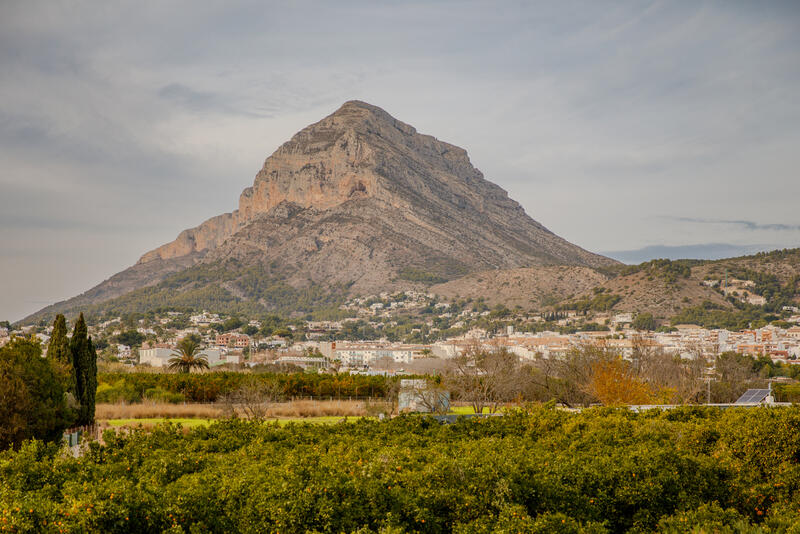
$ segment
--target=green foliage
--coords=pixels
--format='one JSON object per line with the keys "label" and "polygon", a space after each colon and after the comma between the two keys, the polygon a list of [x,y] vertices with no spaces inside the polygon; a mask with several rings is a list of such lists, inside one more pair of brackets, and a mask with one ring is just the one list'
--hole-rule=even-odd
{"label": "green foliage", "polygon": [[96,402],[101,403],[122,403],[120,402],[131,403],[141,401],[144,395],[136,391],[132,385],[123,379],[111,383],[105,382],[101,382],[98,386],[96,393]]}
{"label": "green foliage", "polygon": [[400,279],[415,282],[419,282],[432,285],[434,284],[446,282],[448,279],[437,274],[425,271],[420,269],[410,267],[406,267],[399,270],[397,276]]}
{"label": "green foliage", "polygon": [[246,325],[242,330],[243,333],[249,336],[253,336],[259,332],[259,328],[253,325]]}
{"label": "green foliage", "polygon": [[313,374],[300,372],[288,374],[269,373],[214,372],[210,373],[175,374],[171,373],[102,373],[99,377],[98,399],[102,397],[102,402],[116,402],[121,399],[127,402],[140,402],[144,397],[147,390],[158,389],[175,394],[182,394],[188,402],[213,402],[225,395],[240,388],[245,381],[256,380],[268,385],[277,385],[283,397],[287,398],[304,396],[345,398],[352,397],[387,397],[391,393],[395,379],[381,376],[370,376],[343,374]]}
{"label": "green foliage", "polygon": [[270,314],[265,317],[261,320],[261,326],[260,333],[265,336],[271,336],[276,330],[285,328],[286,324],[285,320],[279,316],[274,314]]}
{"label": "green foliage", "polygon": [[744,268],[739,268],[731,271],[731,276],[736,278],[753,281],[755,285],[752,289],[754,293],[762,296],[768,301],[767,309],[770,311],[777,311],[782,306],[792,304],[794,297],[800,294],[800,276],[794,276],[784,285],[776,275],[770,273]]}
{"label": "green foliage", "polygon": [[295,288],[285,283],[281,277],[271,274],[265,267],[258,265],[247,269],[241,274],[237,276],[235,283],[237,287],[253,301],[266,303],[266,309],[276,311],[287,315],[294,312],[311,312],[318,308],[324,308],[337,307],[344,302],[347,291],[347,287],[339,285],[328,286],[313,284],[305,288]]}
{"label": "green foliage", "polygon": [[[86,311],[88,317],[140,314],[157,310],[207,310],[222,314],[254,317],[273,311],[287,315],[294,312],[313,312],[318,309],[334,309],[344,302],[348,287],[338,285],[327,287],[313,284],[305,288],[295,288],[285,283],[281,276],[260,265],[244,268],[236,266],[208,265],[197,265],[166,277],[161,283],[135,290],[114,299],[91,306]],[[185,316],[174,319],[175,328],[188,325]],[[237,288],[236,294],[244,294],[247,298],[240,298],[223,287],[229,284]]]}
{"label": "green foliage", "polygon": [[181,340],[178,344],[176,350],[173,351],[174,356],[168,361],[168,368],[183,373],[189,373],[194,369],[200,370],[209,368],[208,358],[204,355],[200,354],[200,347],[197,341],[188,337]]}
{"label": "green foliage", "polygon": [[651,331],[656,329],[656,323],[654,318],[651,313],[640,313],[636,315],[632,324],[632,327],[637,330],[644,330]]}
{"label": "green foliage", "polygon": [[87,425],[93,423],[95,410],[95,398],[97,386],[97,357],[91,339],[88,335],[87,328],[83,313],[81,313],[75,324],[69,347],[72,360],[74,391],[74,395],[78,404],[77,425]]}
{"label": "green foliage", "polygon": [[489,315],[489,319],[495,319],[504,318],[510,316],[512,312],[506,306],[502,304],[497,304],[492,310]]}
{"label": "green foliage", "polygon": [[594,409],[572,414],[541,406],[495,418],[464,420],[444,426],[429,418],[406,416],[383,422],[370,421],[333,425],[271,425],[230,420],[184,432],[180,427],[164,425],[151,432],[106,433],[104,445],[94,444],[83,458],[64,456],[38,442],[26,443],[19,451],[0,454],[0,523],[14,532],[289,532],[478,533],[501,532],[793,532],[798,523],[800,424],[800,408],[726,410],[691,408],[635,414],[626,410]]}
{"label": "green foliage", "polygon": [[657,259],[637,265],[627,266],[620,269],[620,274],[625,275],[633,274],[639,272],[644,272],[653,278],[658,278],[663,280],[669,284],[675,284],[681,279],[685,279],[690,277],[692,267],[704,263],[704,260],[680,260]]}
{"label": "green foliage", "polygon": [[53,361],[59,362],[62,365],[71,367],[71,357],[69,349],[69,341],[67,337],[67,328],[65,318],[63,314],[58,314],[53,325],[53,329],[48,346],[47,357]]}
{"label": "green foliage", "polygon": [[694,510],[683,511],[659,521],[659,532],[667,534],[681,534],[689,531],[694,532],[726,534],[759,533],[766,533],[766,530],[748,523],[747,519],[733,508],[723,509],[718,503],[704,503]]}
{"label": "green foliage", "polygon": [[84,395],[86,402],[86,416],[85,420],[87,423],[93,423],[95,419],[96,391],[98,385],[97,374],[97,357],[92,338],[88,336],[88,343],[86,359],[88,366],[86,384],[86,391]]}
{"label": "green foliage", "polygon": [[41,357],[41,346],[33,340],[15,338],[8,344],[0,348],[0,383],[2,387],[0,394],[0,449],[17,446],[26,439],[58,440],[65,428],[71,425],[73,414],[67,405],[64,388],[61,377],[50,360]]}
{"label": "green foliage", "polygon": [[67,335],[67,330],[66,321],[64,315],[59,314],[54,321],[53,328],[48,346],[47,357],[60,379],[66,391],[74,395],[75,389],[75,376],[69,342]]}
{"label": "green foliage", "polygon": [[156,402],[177,404],[185,401],[185,398],[183,394],[170,392],[157,387],[155,388],[151,388],[145,391],[143,395],[143,398],[149,401]]}
{"label": "green foliage", "polygon": [[133,329],[120,333],[119,335],[115,336],[114,341],[119,344],[121,344],[132,347],[139,346],[145,339],[145,335]]}
{"label": "green foliage", "polygon": [[240,327],[245,323],[238,317],[234,317],[227,318],[222,324],[222,332],[227,332],[236,329]]}
{"label": "green foliage", "polygon": [[705,301],[697,306],[685,308],[670,320],[672,324],[694,324],[712,329],[721,328],[732,330],[738,330],[763,326],[767,324],[764,310],[757,306],[738,304],[738,308],[734,310],[729,310],[709,301]]}
{"label": "green foliage", "polygon": [[559,310],[574,310],[583,313],[590,311],[602,312],[611,310],[622,298],[621,296],[606,292],[602,291],[595,291],[593,295],[583,297],[579,300],[563,304],[558,307]]}

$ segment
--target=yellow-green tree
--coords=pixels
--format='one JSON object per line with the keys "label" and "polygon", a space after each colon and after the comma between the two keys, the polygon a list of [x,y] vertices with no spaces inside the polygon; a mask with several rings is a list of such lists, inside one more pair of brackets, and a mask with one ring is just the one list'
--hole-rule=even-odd
{"label": "yellow-green tree", "polygon": [[63,384],[51,361],[41,357],[41,348],[38,342],[31,339],[16,338],[0,349],[0,429],[0,449],[17,446],[25,439],[35,438],[50,441],[60,439],[62,431],[72,423],[72,413],[66,403]]}

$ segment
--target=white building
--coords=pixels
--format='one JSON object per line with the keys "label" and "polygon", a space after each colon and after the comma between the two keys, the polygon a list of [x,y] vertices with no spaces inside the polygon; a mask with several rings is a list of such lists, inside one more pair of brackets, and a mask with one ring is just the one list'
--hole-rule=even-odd
{"label": "white building", "polygon": [[174,349],[164,348],[148,348],[148,349],[139,349],[139,363],[149,365],[153,367],[165,367],[168,365],[168,361],[176,355]]}
{"label": "white building", "polygon": [[385,346],[371,344],[346,345],[329,347],[322,343],[321,352],[325,355],[330,354],[332,359],[339,359],[345,367],[366,367],[381,358],[391,358],[395,363],[406,364],[410,363],[416,358],[424,357],[424,350],[429,349],[429,346],[415,345],[401,345]]}
{"label": "white building", "polygon": [[[139,363],[149,365],[153,367],[167,367],[169,360],[177,356],[176,350],[168,348],[149,348],[147,349],[140,349],[139,354]],[[205,356],[210,366],[228,362],[222,359],[220,350],[215,348],[211,348],[200,351],[199,356]]]}

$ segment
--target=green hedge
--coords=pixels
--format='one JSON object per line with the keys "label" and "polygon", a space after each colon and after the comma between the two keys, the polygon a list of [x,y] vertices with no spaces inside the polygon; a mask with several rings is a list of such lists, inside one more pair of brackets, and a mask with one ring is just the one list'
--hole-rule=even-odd
{"label": "green hedge", "polygon": [[93,444],[86,455],[76,459],[40,442],[27,443],[17,452],[0,452],[0,527],[17,532],[429,532],[796,532],[800,525],[800,432],[800,408],[758,408],[721,411],[709,408],[686,408],[635,414],[625,410],[595,409],[574,414],[543,407],[499,417],[442,425],[429,418],[404,416],[386,422],[366,421],[333,425],[262,425],[232,420],[194,429],[186,434],[175,425],[127,434],[106,433],[104,445]]}
{"label": "green hedge", "polygon": [[140,402],[144,397],[146,391],[158,388],[166,392],[183,395],[187,402],[214,402],[224,395],[238,388],[244,381],[257,380],[278,384],[286,397],[312,396],[317,397],[385,397],[390,390],[395,379],[385,377],[342,374],[324,374],[294,373],[286,374],[268,373],[214,372],[193,374],[169,373],[101,373],[98,377],[99,384],[97,402]]}

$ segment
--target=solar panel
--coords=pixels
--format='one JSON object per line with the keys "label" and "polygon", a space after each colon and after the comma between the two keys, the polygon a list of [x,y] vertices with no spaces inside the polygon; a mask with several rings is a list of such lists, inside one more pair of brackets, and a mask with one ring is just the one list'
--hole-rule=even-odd
{"label": "solar panel", "polygon": [[736,404],[758,403],[763,402],[766,397],[770,394],[770,389],[749,389],[741,395],[739,399],[736,400]]}

